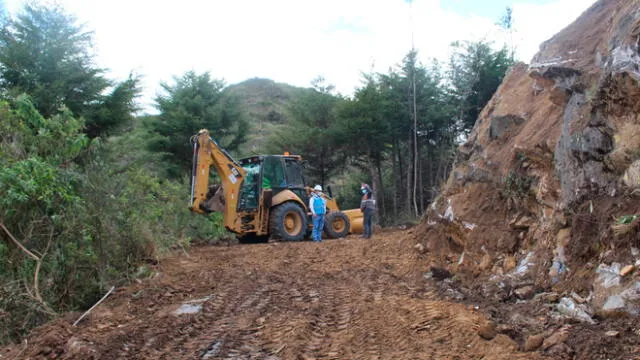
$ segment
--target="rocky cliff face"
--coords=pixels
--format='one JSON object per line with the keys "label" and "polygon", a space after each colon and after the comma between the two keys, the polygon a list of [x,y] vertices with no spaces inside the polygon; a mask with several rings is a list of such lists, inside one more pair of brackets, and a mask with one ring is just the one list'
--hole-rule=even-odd
{"label": "rocky cliff face", "polygon": [[[574,290],[590,300],[594,311],[640,313],[640,277],[631,270],[622,277],[620,269],[639,260],[640,239],[638,222],[633,215],[640,214],[640,103],[640,0],[599,0],[572,24],[544,43],[530,65],[520,64],[513,67],[492,99],[480,115],[467,142],[459,148],[459,162],[428,216],[414,234],[432,253],[441,255],[441,260],[462,273],[490,277],[486,284],[499,284],[500,291],[485,289],[489,295],[508,296],[511,288],[534,284],[537,289]],[[511,284],[505,289],[505,279]]]}

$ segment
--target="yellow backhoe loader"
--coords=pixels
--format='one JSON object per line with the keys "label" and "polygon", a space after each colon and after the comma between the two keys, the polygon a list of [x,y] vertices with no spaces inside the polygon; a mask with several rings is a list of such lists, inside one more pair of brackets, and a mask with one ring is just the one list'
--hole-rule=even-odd
{"label": "yellow backhoe loader", "polygon": [[[289,241],[298,241],[304,239],[311,230],[310,212],[308,208],[308,200],[312,189],[305,183],[300,155],[264,155],[248,157],[237,161],[212,138],[207,130],[203,129],[192,137],[193,151],[192,183],[190,209],[198,213],[222,212],[225,228],[239,236],[241,240],[264,239],[268,237]],[[328,194],[323,195],[327,200],[327,212],[324,233],[330,238],[340,238],[352,233],[362,233],[362,215],[359,209],[341,211],[328,188]],[[209,185],[210,166],[214,167],[222,184]]]}

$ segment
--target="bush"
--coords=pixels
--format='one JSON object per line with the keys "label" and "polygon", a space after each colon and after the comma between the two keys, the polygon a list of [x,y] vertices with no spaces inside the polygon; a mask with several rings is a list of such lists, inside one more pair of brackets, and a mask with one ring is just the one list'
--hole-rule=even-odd
{"label": "bush", "polygon": [[520,174],[512,170],[503,180],[503,184],[502,195],[506,198],[522,199],[527,198],[530,194],[531,186],[534,185],[535,178],[533,177]]}
{"label": "bush", "polygon": [[145,135],[135,128],[131,133],[112,139],[88,141],[82,132],[83,123],[66,111],[47,119],[41,116],[25,95],[10,103],[0,103],[0,200],[0,222],[6,228],[0,229],[0,330],[0,343],[20,339],[29,329],[64,311],[89,308],[110,286],[124,284],[140,267],[140,262],[146,259],[156,260],[161,253],[175,246],[187,247],[192,239],[213,241],[226,234],[219,214],[208,217],[193,215],[187,208],[189,186],[186,179],[178,181],[164,179],[157,174],[164,172],[163,164],[156,155],[145,150]]}

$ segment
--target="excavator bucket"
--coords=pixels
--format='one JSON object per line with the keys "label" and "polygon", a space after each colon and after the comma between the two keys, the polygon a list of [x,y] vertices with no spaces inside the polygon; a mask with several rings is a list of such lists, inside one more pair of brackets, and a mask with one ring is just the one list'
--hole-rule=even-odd
{"label": "excavator bucket", "polygon": [[207,193],[206,198],[201,204],[201,208],[208,212],[223,212],[225,207],[224,189],[221,184],[212,184],[209,188]]}
{"label": "excavator bucket", "polygon": [[360,209],[352,209],[348,210],[341,211],[349,218],[350,228],[350,234],[359,234],[363,233],[363,214]]}

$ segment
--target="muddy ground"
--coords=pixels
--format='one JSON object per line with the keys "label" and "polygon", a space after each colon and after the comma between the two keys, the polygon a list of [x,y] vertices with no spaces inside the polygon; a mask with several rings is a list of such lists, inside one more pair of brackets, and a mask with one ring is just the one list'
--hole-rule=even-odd
{"label": "muddy ground", "polygon": [[507,300],[497,303],[478,294],[479,283],[463,283],[431,266],[429,255],[416,252],[414,240],[401,231],[384,231],[369,241],[354,237],[317,243],[308,242],[194,247],[187,252],[175,252],[153,267],[152,275],[124,288],[120,288],[75,328],[71,325],[81,314],[73,313],[36,329],[22,344],[0,349],[0,359],[367,359],[636,359],[640,353],[640,322],[634,319],[613,319],[592,326],[553,317],[551,309],[559,296],[537,288],[538,295],[530,301]]}

